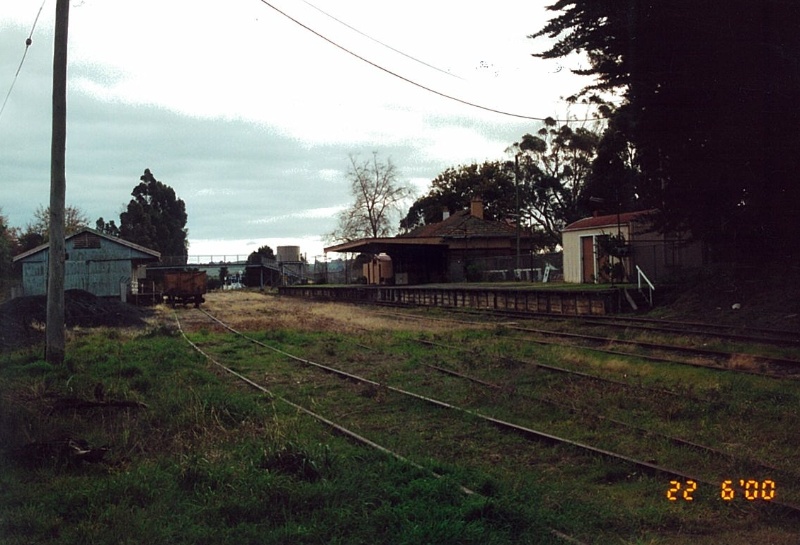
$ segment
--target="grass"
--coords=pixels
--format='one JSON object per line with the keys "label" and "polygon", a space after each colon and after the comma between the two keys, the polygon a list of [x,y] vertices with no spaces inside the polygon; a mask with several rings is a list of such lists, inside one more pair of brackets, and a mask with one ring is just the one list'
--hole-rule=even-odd
{"label": "grass", "polygon": [[[0,357],[0,421],[5,447],[0,457],[0,534],[7,543],[565,543],[549,531],[554,528],[590,543],[717,543],[721,536],[734,545],[752,542],[792,543],[798,529],[796,522],[745,504],[721,505],[707,488],[694,504],[667,502],[664,496],[669,479],[647,475],[622,463],[496,431],[473,418],[405,399],[384,388],[346,382],[240,340],[211,323],[185,315],[184,329],[208,351],[277,393],[340,423],[440,474],[441,478],[347,440],[282,403],[238,383],[196,354],[175,332],[171,315],[147,332],[83,331],[71,338],[67,353],[75,372],[49,366],[30,351]],[[669,370],[627,358],[599,356],[568,347],[541,347],[520,342],[512,331],[392,319],[345,305],[318,305],[249,293],[209,295],[208,309],[267,344],[368,377],[510,420],[682,467],[719,463],[689,456],[674,447],[620,431],[572,410],[543,405],[534,396],[565,402],[572,407],[719,444],[794,468],[798,457],[794,451],[797,394],[793,386],[774,380],[689,369]],[[45,456],[36,460],[21,460],[19,447],[66,436],[111,447],[103,463],[89,464]],[[669,400],[547,373],[518,360],[535,360],[638,383],[671,388],[703,399]],[[132,400],[147,406],[53,410],[65,398],[94,400],[100,383],[105,399]],[[455,369],[504,386],[500,392],[431,371],[428,363]],[[416,344],[420,335],[452,347],[445,349]],[[462,484],[480,494],[463,495]]]}
{"label": "grass", "polygon": [[[438,478],[373,451],[357,447],[300,416],[292,409],[231,383],[190,350],[181,338],[161,333],[109,342],[104,334],[82,336],[68,351],[76,369],[74,374],[26,356],[5,356],[0,364],[1,421],[6,447],[0,460],[0,535],[9,543],[513,543],[520,536],[539,542],[552,542],[541,517],[531,505],[519,506],[512,493],[490,498],[464,496],[452,480]],[[66,435],[87,440],[92,445],[111,445],[104,464],[72,463],[50,458],[34,461],[21,459],[19,448],[33,441],[46,441]],[[106,398],[135,399],[147,404],[147,409],[95,409],[49,414],[54,400],[68,396],[91,400],[96,383],[104,383]],[[308,342],[302,334],[287,333],[288,338]]]}

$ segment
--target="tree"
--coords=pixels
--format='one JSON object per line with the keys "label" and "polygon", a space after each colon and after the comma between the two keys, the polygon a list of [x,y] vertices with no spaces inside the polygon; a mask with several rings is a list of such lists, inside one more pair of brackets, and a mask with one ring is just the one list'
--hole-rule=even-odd
{"label": "tree", "polygon": [[636,150],[636,163],[641,172],[638,187],[643,197],[663,210],[663,229],[688,226],[697,238],[704,239],[720,259],[750,260],[777,257],[791,260],[800,254],[800,237],[796,237],[796,204],[800,199],[800,185],[794,179],[800,167],[800,110],[785,106],[800,100],[800,10],[796,3],[779,0],[734,0],[701,2],[674,0],[667,2],[596,0],[559,0],[549,8],[557,14],[534,37],[556,38],[551,48],[539,55],[546,58],[562,57],[575,52],[586,52],[590,68],[578,72],[596,78],[581,94],[614,89],[622,93],[626,103],[612,115],[625,115],[626,136]]}
{"label": "tree", "polygon": [[432,180],[429,192],[415,201],[400,224],[403,230],[408,231],[422,225],[441,221],[445,210],[451,213],[469,208],[471,199],[478,196],[484,201],[484,215],[485,219],[501,221],[513,216],[516,211],[513,172],[501,161],[487,162],[480,164],[464,165],[447,169]]}
{"label": "tree", "polygon": [[350,156],[351,167],[348,175],[351,185],[351,193],[354,198],[354,203],[340,213],[336,230],[329,235],[329,239],[340,242],[346,242],[364,238],[375,238],[388,236],[392,233],[391,225],[393,215],[399,211],[399,204],[411,194],[409,188],[399,183],[397,171],[390,158],[384,163],[379,161],[377,151],[370,160],[359,162],[355,156]]}
{"label": "tree", "polygon": [[126,210],[120,214],[119,235],[126,240],[160,252],[162,256],[171,258],[182,264],[186,264],[188,253],[188,245],[186,225],[187,217],[184,201],[178,198],[171,187],[157,180],[148,168],[140,178],[141,182],[133,189],[131,198]]}
{"label": "tree", "polygon": [[105,222],[101,216],[96,222],[96,230],[100,232],[111,236],[118,237],[120,236],[120,231],[116,224],[114,220],[110,220],[109,222]]}
{"label": "tree", "polygon": [[8,226],[8,221],[0,208],[0,296],[4,292],[12,274],[12,262],[15,242],[12,229]]}
{"label": "tree", "polygon": [[583,208],[610,214],[619,211],[633,211],[659,207],[659,202],[646,199],[647,190],[642,184],[641,170],[639,170],[636,149],[631,142],[631,118],[628,104],[617,108],[605,108],[609,118],[608,123],[598,143],[597,151],[587,178],[582,203]]}
{"label": "tree", "polygon": [[[50,230],[50,208],[39,205],[34,213],[34,220],[28,223],[20,235],[18,240],[20,253],[26,251],[48,242]],[[71,205],[65,206],[65,236],[69,236],[88,226],[89,219],[85,212],[79,208]]]}
{"label": "tree", "polygon": [[258,250],[253,252],[248,256],[247,260],[247,264],[260,264],[262,259],[276,260],[276,257],[273,250],[270,246],[266,245],[258,248]]}
{"label": "tree", "polygon": [[568,124],[560,125],[553,119],[548,117],[536,135],[527,134],[506,150],[514,155],[513,169],[520,185],[520,221],[525,217],[530,219],[535,229],[543,233],[545,245],[552,248],[561,243],[561,231],[566,225],[587,215],[585,191],[586,183],[597,148],[599,137],[596,133],[584,127],[573,129]]}
{"label": "tree", "polygon": [[530,219],[537,246],[544,248],[553,248],[561,242],[561,230],[565,225],[588,214],[586,185],[600,138],[598,134],[585,127],[571,128],[568,124],[560,125],[549,117],[535,135],[526,134],[506,150],[514,158],[509,161],[494,161],[447,169],[433,180],[429,192],[414,202],[401,224],[402,229],[409,230],[424,224],[441,221],[443,210],[453,212],[467,208],[472,197],[480,197],[484,203],[484,217],[489,220],[527,223]]}
{"label": "tree", "polygon": [[272,248],[268,244],[260,247],[255,251],[250,253],[247,259],[247,265],[259,265],[259,267],[245,267],[245,272],[243,282],[247,287],[259,287],[263,284],[273,284],[278,273],[271,269],[265,272],[260,266],[263,259],[271,260],[275,260],[276,256]]}
{"label": "tree", "polygon": [[[65,234],[68,236],[75,233],[81,229],[88,226],[88,216],[84,211],[77,207],[69,205],[65,207]],[[27,230],[33,232],[40,234],[46,239],[48,238],[50,222],[50,207],[45,208],[41,204],[34,213],[34,221],[27,226]]]}

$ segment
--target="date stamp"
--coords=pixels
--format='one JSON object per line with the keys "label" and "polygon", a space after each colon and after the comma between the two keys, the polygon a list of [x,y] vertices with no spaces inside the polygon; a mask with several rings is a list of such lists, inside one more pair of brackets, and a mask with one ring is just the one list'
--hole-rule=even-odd
{"label": "date stamp", "polygon": [[[763,480],[747,479],[730,479],[721,481],[718,491],[718,497],[725,501],[733,501],[737,499],[742,499],[753,502],[758,501],[771,501],[775,499],[777,494],[777,485],[775,481],[770,479]],[[691,502],[695,500],[695,496],[700,493],[700,484],[693,480],[678,481],[673,480],[669,482],[670,487],[666,492],[667,499],[674,502],[681,501]]]}

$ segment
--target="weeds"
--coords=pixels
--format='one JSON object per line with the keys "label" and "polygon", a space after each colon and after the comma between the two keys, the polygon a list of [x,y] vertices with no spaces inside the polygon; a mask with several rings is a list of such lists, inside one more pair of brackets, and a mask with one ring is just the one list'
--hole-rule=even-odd
{"label": "weeds", "polygon": [[[334,435],[296,410],[236,383],[193,353],[171,327],[154,325],[143,337],[98,335],[86,330],[69,342],[77,373],[49,366],[32,354],[19,354],[0,360],[0,425],[6,446],[14,447],[67,435],[111,448],[104,463],[43,464],[31,470],[15,460],[8,449],[0,455],[0,533],[8,544],[113,543],[416,543],[562,543],[551,532],[552,527],[588,542],[675,545],[690,528],[701,543],[710,544],[722,528],[744,528],[769,520],[773,529],[756,534],[777,543],[796,528],[780,517],[771,518],[740,506],[727,510],[711,502],[674,506],[664,500],[664,482],[617,463],[513,435],[500,435],[468,418],[389,395],[387,389],[353,385],[262,352],[209,324],[192,334],[257,380],[269,377],[270,386],[444,476],[440,478]],[[436,324],[426,332],[439,343],[469,347],[468,354],[414,344],[425,322],[370,320],[365,311],[329,304],[309,314],[298,302],[267,315],[262,310],[275,299],[248,293],[241,304],[229,306],[254,337],[337,362],[382,383],[412,389],[535,427],[541,426],[681,467],[688,464],[680,451],[639,435],[631,436],[598,420],[589,422],[580,412],[609,416],[673,432],[701,442],[730,442],[731,450],[765,454],[777,444],[773,459],[787,465],[797,458],[791,447],[796,415],[785,409],[799,399],[791,387],[754,377],[728,378],[701,370],[681,370],[679,375],[623,358],[599,358],[575,348],[546,348],[520,344],[509,330],[447,329]],[[613,377],[629,374],[636,383],[655,382],[688,396],[653,398],[616,387],[542,372],[519,359],[571,364]],[[107,397],[140,401],[148,408],[74,410],[47,415],[59,398],[95,399],[98,383]],[[428,361],[508,387],[502,394],[431,372]],[[724,536],[737,545],[748,540],[732,530]],[[565,408],[538,403],[535,396],[559,401]],[[462,484],[479,493],[471,496],[461,493]],[[366,352],[362,342],[387,353]],[[381,331],[365,334],[361,328],[374,326]]]}

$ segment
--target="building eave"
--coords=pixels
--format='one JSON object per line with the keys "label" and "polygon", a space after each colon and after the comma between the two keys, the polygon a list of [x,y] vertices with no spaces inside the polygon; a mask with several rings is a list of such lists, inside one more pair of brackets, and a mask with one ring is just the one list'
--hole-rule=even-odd
{"label": "building eave", "polygon": [[379,253],[384,252],[388,249],[393,248],[420,246],[446,246],[440,237],[429,237],[411,238],[392,237],[388,238],[374,238],[362,239],[324,248],[325,253]]}
{"label": "building eave", "polygon": [[[84,233],[89,233],[106,239],[112,242],[148,255],[155,261],[160,260],[161,256],[160,252],[156,251],[120,238],[109,235],[88,227],[86,227],[66,237],[65,241]],[[38,253],[49,249],[50,244],[48,242],[14,257],[12,261],[14,263],[18,262]],[[146,258],[133,258],[140,261],[149,259]]]}

